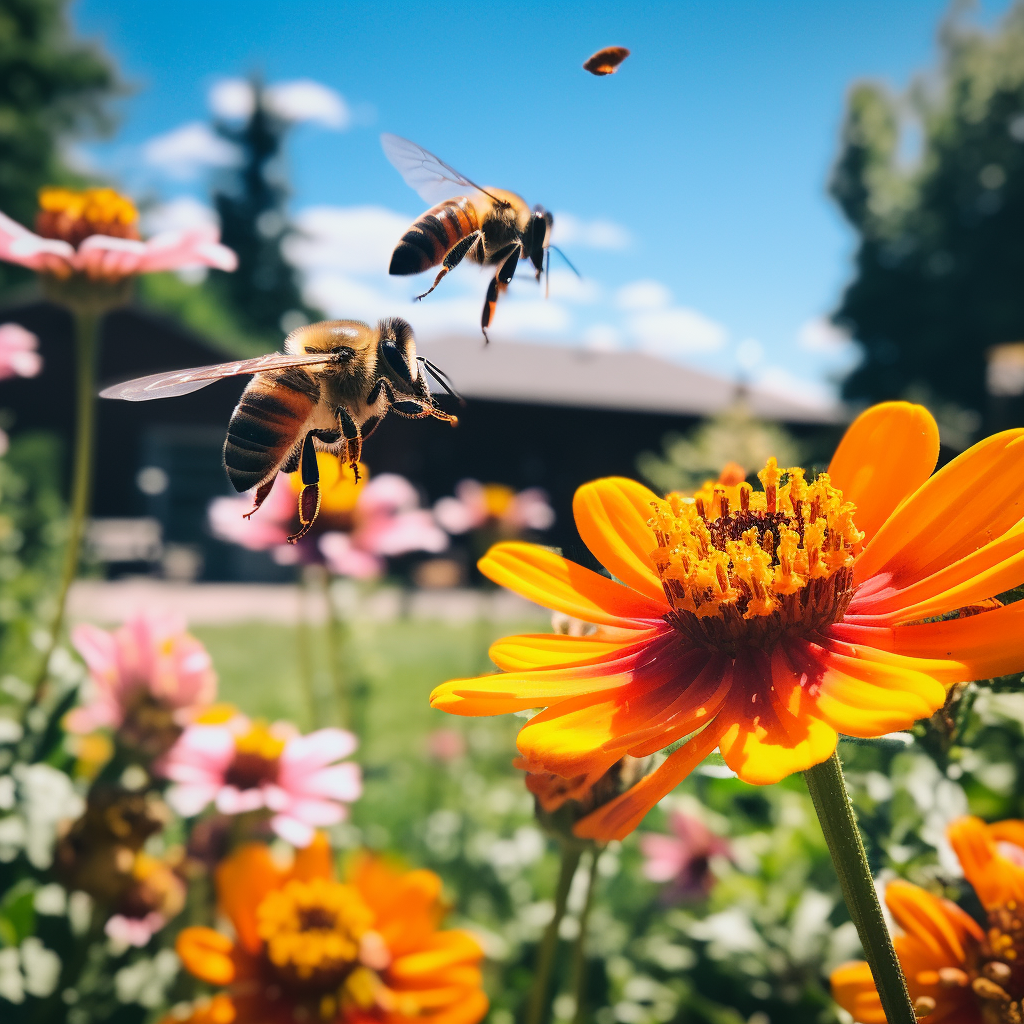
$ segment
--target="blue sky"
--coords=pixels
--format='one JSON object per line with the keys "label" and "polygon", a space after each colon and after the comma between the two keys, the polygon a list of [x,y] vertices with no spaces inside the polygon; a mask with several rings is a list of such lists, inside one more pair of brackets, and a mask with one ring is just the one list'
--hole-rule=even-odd
{"label": "blue sky", "polygon": [[[422,279],[387,279],[386,260],[402,230],[425,206],[384,159],[377,136],[387,130],[417,141],[482,184],[508,188],[556,212],[556,238],[585,277],[581,285],[565,270],[552,275],[551,298],[545,303],[531,275],[523,273],[497,311],[494,339],[648,349],[727,375],[743,374],[782,391],[821,395],[822,384],[850,361],[851,350],[813,325],[834,307],[849,276],[853,237],[824,192],[848,88],[858,77],[880,78],[898,89],[935,60],[937,28],[946,6],[936,0],[801,2],[738,0],[631,5],[599,2],[578,5],[410,4],[181,0],[169,5],[120,0],[78,0],[72,11],[79,32],[102,39],[133,88],[114,139],[88,149],[87,156],[141,199],[179,202],[164,211],[165,222],[199,213],[180,197],[205,200],[215,162],[229,158],[198,127],[210,117],[211,89],[226,103],[233,95],[222,81],[258,71],[268,83],[319,82],[288,93],[296,122],[289,149],[293,217],[310,235],[295,251],[311,294],[333,315],[365,318],[390,313],[408,316],[420,333],[474,333],[487,282],[474,267],[462,266],[423,304],[409,305]],[[596,79],[579,68],[591,51],[615,43],[634,51],[617,75]],[[990,23],[1008,4],[989,0],[975,17]]]}

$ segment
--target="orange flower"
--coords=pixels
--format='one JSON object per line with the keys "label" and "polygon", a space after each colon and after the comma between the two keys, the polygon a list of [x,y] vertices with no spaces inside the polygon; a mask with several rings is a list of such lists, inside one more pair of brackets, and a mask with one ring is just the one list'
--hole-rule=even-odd
{"label": "orange flower", "polygon": [[527,635],[498,640],[489,653],[503,673],[446,682],[433,691],[431,705],[461,715],[489,715],[545,706],[519,733],[518,747],[534,768],[570,778],[606,769],[625,753],[643,758],[691,735],[655,772],[578,824],[577,835],[600,839],[621,838],[635,828],[648,810],[717,747],[741,780],[764,785],[828,759],[840,733],[869,738],[905,728],[942,706],[948,686],[1024,668],[1024,602],[963,617],[945,616],[1024,583],[1024,430],[1010,430],[984,440],[932,476],[940,444],[935,420],[922,406],[899,402],[873,406],[850,426],[827,472],[808,483],[801,469],[780,470],[772,459],[760,475],[764,490],[755,492],[745,483],[708,485],[692,498],[674,494],[663,500],[635,481],[610,477],[579,488],[573,509],[581,538],[613,577],[601,576],[537,545],[498,543],[479,563],[482,573],[539,604],[598,626],[591,636]]}
{"label": "orange flower", "polygon": [[[947,832],[968,880],[972,884],[987,915],[986,931],[956,905],[902,880],[888,884],[885,901],[903,932],[893,940],[918,1017],[929,1024],[1016,1024],[1020,1021],[1024,994],[1024,926],[1019,918],[1024,904],[1024,821],[1006,821],[989,826],[973,816],[954,821]],[[861,1024],[884,1024],[886,1019],[866,961],[843,964],[830,976],[834,999]]]}
{"label": "orange flower", "polygon": [[225,989],[212,1003],[196,1007],[189,1024],[291,1024],[298,1021],[364,1024],[476,1024],[488,1011],[478,963],[483,954],[476,940],[464,931],[436,929],[443,912],[440,897],[441,880],[430,871],[398,872],[370,854],[358,859],[344,884],[333,879],[330,849],[320,833],[308,848],[298,851],[290,870],[279,868],[264,844],[246,844],[218,867],[216,877],[220,908],[234,926],[235,940],[211,928],[191,927],[181,931],[175,947],[186,969],[204,981]]}

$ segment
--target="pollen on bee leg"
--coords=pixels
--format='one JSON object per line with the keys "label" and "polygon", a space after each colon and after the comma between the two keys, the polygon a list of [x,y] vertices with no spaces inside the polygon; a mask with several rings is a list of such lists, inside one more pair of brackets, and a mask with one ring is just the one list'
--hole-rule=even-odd
{"label": "pollen on bee leg", "polygon": [[304,537],[312,526],[319,512],[321,497],[319,483],[311,483],[303,486],[298,499],[298,509],[300,524],[300,529],[294,534],[287,538],[287,542],[293,544]]}

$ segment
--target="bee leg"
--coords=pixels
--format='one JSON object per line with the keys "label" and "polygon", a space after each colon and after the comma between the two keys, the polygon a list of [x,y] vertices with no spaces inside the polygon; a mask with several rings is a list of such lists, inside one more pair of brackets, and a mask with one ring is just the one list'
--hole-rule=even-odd
{"label": "bee leg", "polygon": [[480,232],[476,231],[465,237],[449,250],[442,262],[442,269],[437,275],[432,285],[428,291],[416,297],[416,301],[422,300],[435,289],[443,278],[463,260],[472,246],[480,236]]}
{"label": "bee leg", "polygon": [[309,431],[304,439],[300,458],[301,479],[303,486],[298,498],[299,530],[287,538],[288,543],[295,543],[306,535],[316,519],[320,506],[319,472],[314,445],[314,431]]}
{"label": "bee leg", "polygon": [[341,433],[346,443],[346,458],[354,474],[357,483],[360,477],[358,464],[361,457],[362,439],[360,428],[348,411],[343,406],[339,406],[336,411]]}
{"label": "bee leg", "polygon": [[506,290],[515,273],[522,250],[521,245],[517,243],[503,260],[496,274],[489,284],[481,319],[481,327],[486,343],[490,343],[486,330],[493,316],[499,294]]}
{"label": "bee leg", "polygon": [[249,519],[260,507],[269,494],[274,484],[277,474],[275,473],[274,477],[260,485],[257,489],[254,498],[254,507],[247,513],[243,514],[243,518]]}

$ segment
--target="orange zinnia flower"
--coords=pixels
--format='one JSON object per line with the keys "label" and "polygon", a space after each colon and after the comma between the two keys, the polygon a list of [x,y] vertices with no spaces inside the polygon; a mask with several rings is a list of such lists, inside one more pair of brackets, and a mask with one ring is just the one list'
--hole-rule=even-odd
{"label": "orange zinnia flower", "polygon": [[765,490],[755,492],[745,483],[708,485],[691,499],[675,493],[664,500],[635,481],[610,477],[579,488],[573,508],[580,536],[613,578],[597,574],[537,545],[499,543],[478,563],[483,574],[535,602],[598,626],[591,636],[529,635],[500,639],[489,652],[503,674],[446,682],[431,694],[432,705],[460,715],[488,715],[546,706],[519,733],[518,747],[534,768],[570,778],[605,769],[625,753],[642,758],[696,732],[653,773],[578,824],[578,836],[619,839],[634,829],[648,810],[715,748],[744,782],[769,784],[828,759],[840,733],[870,738],[907,727],[941,707],[950,684],[1008,673],[1024,667],[1024,602],[963,617],[946,616],[1024,583],[1024,430],[1005,431],[972,447],[932,476],[940,445],[935,421],[924,407],[898,402],[873,406],[851,424],[828,470],[808,484],[801,469],[780,470],[772,459],[759,476]]}
{"label": "orange zinnia flower", "polygon": [[[1015,1024],[1021,1020],[1024,991],[1024,927],[1020,918],[1024,902],[1024,821],[1005,821],[990,826],[971,816],[952,823],[947,834],[987,916],[987,929],[983,929],[957,905],[902,880],[888,884],[885,901],[903,932],[893,940],[918,1017],[929,1024]],[[861,1024],[885,1024],[886,1019],[867,962],[854,962],[838,967],[830,977],[835,1000]]]}
{"label": "orange zinnia flower", "polygon": [[190,1024],[290,1024],[300,1021],[341,1024],[476,1024],[488,1011],[478,963],[483,953],[475,939],[464,931],[436,929],[443,914],[439,877],[426,870],[399,872],[369,854],[358,859],[345,884],[334,880],[329,847],[321,833],[307,849],[297,851],[292,868],[282,871],[263,844],[244,845],[218,867],[216,878],[220,908],[233,924],[236,939],[206,927],[191,927],[181,931],[175,947],[186,969],[204,981],[226,989],[210,1004],[196,1004]]}

